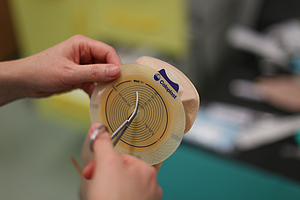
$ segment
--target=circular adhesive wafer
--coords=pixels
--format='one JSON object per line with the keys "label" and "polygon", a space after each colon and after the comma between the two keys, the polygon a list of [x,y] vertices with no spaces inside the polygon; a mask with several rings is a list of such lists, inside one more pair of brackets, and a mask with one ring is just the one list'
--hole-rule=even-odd
{"label": "circular adhesive wafer", "polygon": [[149,67],[138,64],[127,64],[120,66],[121,74],[119,78],[112,82],[105,84],[98,85],[95,89],[92,96],[90,106],[90,116],[92,122],[101,122],[107,126],[110,134],[114,132],[134,110],[136,99],[136,92],[139,92],[139,100],[138,111],[136,116],[118,143],[115,148],[117,152],[122,153],[130,154],[139,158],[152,165],[156,164],[161,162],[171,155],[178,147],[182,139],[185,126],[185,113],[182,103],[178,94],[169,81],[157,71]]}

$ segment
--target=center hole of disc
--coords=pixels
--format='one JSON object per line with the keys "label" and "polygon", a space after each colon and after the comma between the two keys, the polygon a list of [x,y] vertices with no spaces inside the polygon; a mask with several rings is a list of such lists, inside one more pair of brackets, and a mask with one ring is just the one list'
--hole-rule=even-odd
{"label": "center hole of disc", "polygon": [[137,113],[135,117],[136,118],[138,118],[140,116],[140,112],[138,108]]}
{"label": "center hole of disc", "polygon": [[[135,104],[133,107],[132,105],[128,111],[131,113],[128,113],[128,116],[131,115],[134,110],[135,106]],[[139,117],[140,116],[140,112],[138,108],[137,113],[135,117],[135,119]]]}

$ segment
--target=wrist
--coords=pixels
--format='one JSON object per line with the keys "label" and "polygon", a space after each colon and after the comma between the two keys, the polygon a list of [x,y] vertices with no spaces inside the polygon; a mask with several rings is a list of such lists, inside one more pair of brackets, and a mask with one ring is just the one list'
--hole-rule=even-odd
{"label": "wrist", "polygon": [[20,65],[24,62],[23,59],[18,59],[20,60],[16,60],[1,62],[0,65],[0,106],[1,106],[12,101],[25,97],[24,93],[25,94],[23,89],[25,84],[22,81],[21,75],[23,70],[20,69]]}

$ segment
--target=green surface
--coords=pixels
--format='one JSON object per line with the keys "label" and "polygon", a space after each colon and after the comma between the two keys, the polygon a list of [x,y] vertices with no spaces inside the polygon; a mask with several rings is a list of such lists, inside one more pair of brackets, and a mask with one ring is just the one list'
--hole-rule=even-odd
{"label": "green surface", "polygon": [[297,134],[295,134],[294,138],[295,140],[299,147],[300,145],[300,129],[299,131],[298,129]]}
{"label": "green surface", "polygon": [[292,200],[300,200],[300,184],[275,174],[269,173],[259,169],[242,164],[238,162],[219,157],[189,146],[183,143],[176,152],[169,158],[165,161],[160,170],[158,175],[158,179],[164,193],[163,200],[186,199],[190,200],[195,199],[206,199],[204,200],[212,199],[216,200],[223,199],[227,199],[232,200],[236,199],[251,200],[256,200],[260,199],[267,200],[287,199]]}
{"label": "green surface", "polygon": [[0,200],[74,200],[79,199],[79,176],[71,161],[72,156],[80,157],[81,148],[85,135],[76,130],[48,120],[38,115],[34,108],[32,100],[22,100],[11,103],[0,108]]}

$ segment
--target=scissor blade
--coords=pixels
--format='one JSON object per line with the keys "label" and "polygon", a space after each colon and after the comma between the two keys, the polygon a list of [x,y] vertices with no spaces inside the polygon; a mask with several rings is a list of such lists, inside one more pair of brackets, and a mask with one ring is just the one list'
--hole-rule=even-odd
{"label": "scissor blade", "polygon": [[111,136],[111,138],[113,138],[117,135],[116,139],[113,142],[114,146],[115,146],[122,136],[126,130],[133,120],[137,113],[138,107],[138,92],[136,92],[136,104],[134,110],[128,118],[117,128]]}
{"label": "scissor blade", "polygon": [[138,110],[139,96],[137,91],[136,94],[136,103],[134,111],[132,113],[128,119],[129,121],[130,124],[131,122],[136,115]]}

